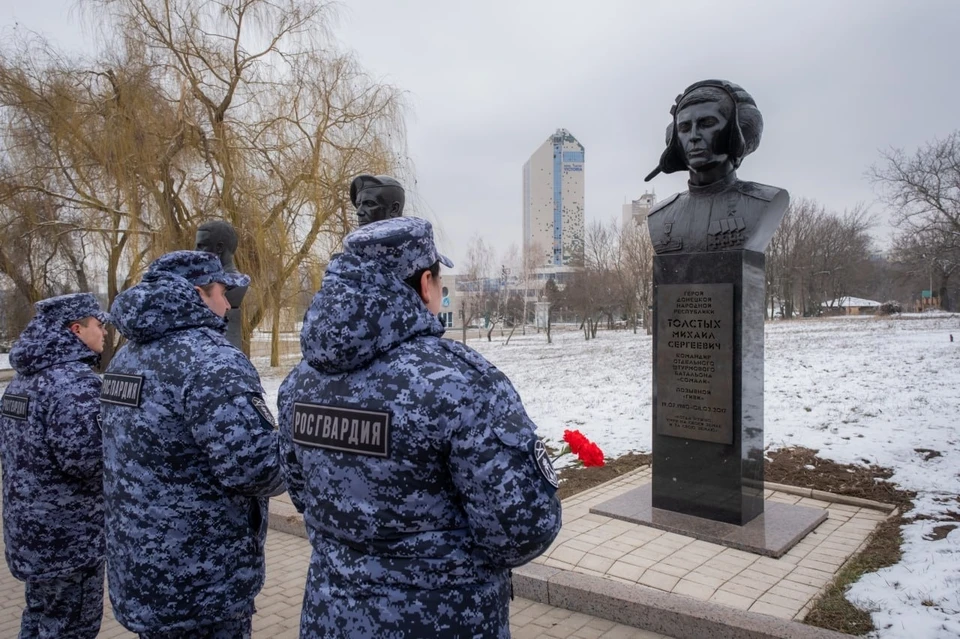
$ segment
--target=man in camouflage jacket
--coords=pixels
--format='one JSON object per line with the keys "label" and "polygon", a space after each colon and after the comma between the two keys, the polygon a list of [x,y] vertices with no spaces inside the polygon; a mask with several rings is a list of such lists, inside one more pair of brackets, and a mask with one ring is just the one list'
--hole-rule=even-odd
{"label": "man in camouflage jacket", "polygon": [[255,598],[265,581],[264,546],[267,523],[267,498],[285,491],[279,468],[277,436],[272,415],[264,404],[259,376],[247,358],[225,338],[226,287],[248,285],[248,276],[224,272],[216,255],[198,251],[176,251],[153,261],[141,283],[119,294],[112,305],[115,326],[129,341],[110,362],[101,395],[103,413],[108,585],[117,620],[143,638],[239,639],[250,637]]}
{"label": "man in camouflage jacket", "polygon": [[553,469],[514,388],[502,373],[471,349],[440,337],[445,331],[436,316],[441,298],[439,267],[453,265],[436,251],[429,222],[404,216],[369,224],[345,238],[345,252],[332,260],[306,317],[301,335],[304,359],[281,385],[279,403],[283,466],[290,496],[303,515],[313,548],[301,619],[301,637],[356,639],[370,638],[509,637],[510,569],[541,555],[560,530],[561,512]]}
{"label": "man in camouflage jacket", "polygon": [[10,361],[17,374],[4,392],[0,417],[0,447],[2,451],[3,518],[6,561],[14,577],[25,581],[25,607],[21,620],[20,638],[90,639],[98,635],[103,611],[104,533],[101,432],[99,425],[99,396],[101,381],[92,369],[104,347],[104,323],[107,319],[93,294],[83,293],[50,298],[36,303],[36,313],[11,350]]}

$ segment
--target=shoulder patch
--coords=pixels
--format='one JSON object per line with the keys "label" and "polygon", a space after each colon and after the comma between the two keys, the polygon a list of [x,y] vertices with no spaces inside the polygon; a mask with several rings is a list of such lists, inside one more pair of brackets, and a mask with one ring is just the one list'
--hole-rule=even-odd
{"label": "shoulder patch", "polygon": [[681,194],[678,192],[656,204],[651,210],[648,214],[648,217],[673,203]]}
{"label": "shoulder patch", "polygon": [[556,472],[553,467],[545,446],[541,439],[537,438],[533,440],[532,449],[532,454],[537,467],[546,480],[555,490],[559,484]]}
{"label": "shoulder patch", "polygon": [[769,202],[773,200],[782,189],[776,187],[758,183],[741,181],[737,185],[739,191],[744,195]]}
{"label": "shoulder patch", "polygon": [[140,375],[135,375],[112,373],[108,373],[104,375],[100,398],[101,402],[136,408],[140,408],[142,388],[144,377]]}
{"label": "shoulder patch", "polygon": [[250,396],[250,401],[256,411],[263,420],[275,430],[278,426],[277,422],[266,402],[261,395],[255,394]]}
{"label": "shoulder patch", "polygon": [[390,430],[392,415],[387,412],[296,402],[294,408],[292,438],[295,443],[306,446],[380,457],[388,457],[390,450]]}
{"label": "shoulder patch", "polygon": [[21,421],[27,421],[29,412],[29,397],[5,393],[2,398],[2,416]]}

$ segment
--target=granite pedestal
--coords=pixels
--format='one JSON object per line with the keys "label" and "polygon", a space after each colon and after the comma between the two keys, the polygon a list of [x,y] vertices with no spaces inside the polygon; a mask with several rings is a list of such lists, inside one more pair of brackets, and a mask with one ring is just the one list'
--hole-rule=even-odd
{"label": "granite pedestal", "polygon": [[770,512],[764,513],[763,418],[765,266],[763,253],[745,250],[659,255],[654,258],[653,409],[653,483],[591,508],[593,513],[639,523],[771,557],[779,557],[826,518],[823,510],[777,504]]}
{"label": "granite pedestal", "polygon": [[823,509],[773,502],[767,503],[764,512],[743,526],[715,521],[653,507],[651,484],[647,484],[591,508],[590,512],[675,533],[744,551],[778,559],[827,518],[827,512]]}
{"label": "granite pedestal", "polygon": [[665,255],[654,257],[654,319],[653,352],[653,462],[652,507],[741,526],[763,513],[763,388],[764,254],[750,251],[727,251],[710,253]]}

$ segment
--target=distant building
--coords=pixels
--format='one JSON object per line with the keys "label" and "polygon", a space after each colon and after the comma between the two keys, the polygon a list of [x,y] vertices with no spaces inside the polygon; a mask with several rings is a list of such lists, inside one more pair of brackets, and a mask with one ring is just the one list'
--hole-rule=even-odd
{"label": "distant building", "polygon": [[538,250],[532,262],[536,266],[581,266],[583,261],[584,241],[584,147],[566,129],[558,129],[533,154],[523,167],[523,218],[524,252]]}
{"label": "distant building", "polygon": [[875,315],[882,303],[876,301],[857,297],[848,296],[826,302],[823,306],[823,315]]}
{"label": "distant building", "polygon": [[622,206],[622,227],[625,229],[638,226],[645,226],[647,216],[656,202],[656,198],[655,193],[649,193],[645,192],[641,197]]}

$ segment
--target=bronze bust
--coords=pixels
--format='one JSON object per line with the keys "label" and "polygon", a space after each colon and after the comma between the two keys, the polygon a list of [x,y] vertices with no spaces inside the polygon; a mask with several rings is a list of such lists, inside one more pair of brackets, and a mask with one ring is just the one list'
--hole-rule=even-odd
{"label": "bronze bust", "polygon": [[405,197],[404,189],[400,183],[394,178],[387,176],[360,175],[353,179],[350,188],[350,195],[351,201],[356,207],[358,225],[363,226],[369,223],[402,216]]}
{"label": "bronze bust", "polygon": [[689,171],[688,191],[671,196],[656,205],[648,214],[648,227],[655,252],[661,254],[739,250],[764,251],[785,214],[789,201],[788,192],[777,187],[738,180],[736,171],[744,157],[756,150],[760,141],[763,125],[762,117],[752,97],[738,85],[723,80],[705,80],[691,85],[676,100],[671,112],[673,119],[666,132],[666,148],[657,167],[644,179],[649,181],[661,172]]}
{"label": "bronze bust", "polygon": [[[196,250],[205,251],[219,256],[224,272],[238,273],[233,258],[238,246],[238,236],[233,226],[224,220],[213,220],[202,224],[198,227],[196,235]],[[224,317],[227,321],[226,337],[236,348],[241,348],[241,303],[247,291],[247,286],[230,288],[226,291],[225,295],[231,306]]]}

